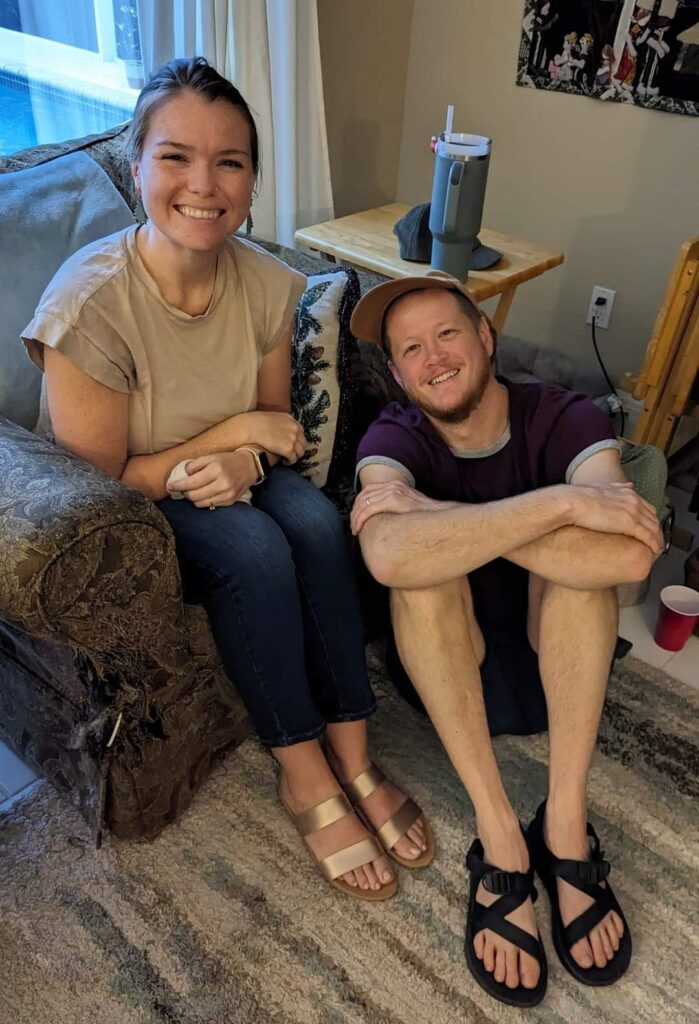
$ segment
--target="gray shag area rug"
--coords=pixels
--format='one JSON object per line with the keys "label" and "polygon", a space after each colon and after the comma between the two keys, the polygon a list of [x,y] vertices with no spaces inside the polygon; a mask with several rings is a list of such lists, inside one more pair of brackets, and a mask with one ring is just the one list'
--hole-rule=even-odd
{"label": "gray shag area rug", "polygon": [[[699,694],[630,658],[614,670],[590,786],[591,817],[613,866],[612,879],[632,927],[635,953],[628,975],[614,987],[594,990],[576,984],[560,966],[550,944],[546,896],[537,903],[551,967],[548,995],[537,1009],[522,1012],[492,1001],[470,978],[462,954],[466,884],[463,857],[475,830],[472,810],[429,723],[396,697],[375,658],[370,659],[381,708],[372,722],[373,748],[384,770],[418,799],[433,820],[439,848],[435,864],[421,872],[402,872],[399,896],[383,905],[362,904],[336,893],[322,882],[276,798],[273,761],[251,739],[230,755],[203,788],[191,809],[152,844],[107,842],[96,852],[78,814],[47,784],[41,783],[0,817],[0,1021],[5,1024],[365,1024],[434,1024],[539,1021],[548,1024],[687,1024],[699,1020],[698,944],[699,930],[697,813]],[[524,819],[531,815],[546,789],[546,737],[498,738],[497,753],[510,794]]]}

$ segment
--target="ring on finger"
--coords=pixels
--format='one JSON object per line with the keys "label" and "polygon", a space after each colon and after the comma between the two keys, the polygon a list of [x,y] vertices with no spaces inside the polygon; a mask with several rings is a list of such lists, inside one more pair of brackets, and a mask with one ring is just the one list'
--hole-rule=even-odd
{"label": "ring on finger", "polygon": [[212,499],[209,505],[209,509],[210,511],[214,511],[216,510],[216,506]]}

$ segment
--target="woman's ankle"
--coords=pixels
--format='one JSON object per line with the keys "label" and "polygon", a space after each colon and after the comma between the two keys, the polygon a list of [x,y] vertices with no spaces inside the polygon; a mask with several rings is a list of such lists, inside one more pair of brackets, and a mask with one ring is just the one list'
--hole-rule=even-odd
{"label": "woman's ankle", "polygon": [[293,809],[299,812],[317,805],[341,792],[340,786],[332,772],[325,774],[309,776],[304,773],[283,768],[280,775],[279,788],[281,794],[285,801],[289,803]]}
{"label": "woman's ankle", "polygon": [[[341,784],[345,784],[370,767],[371,762],[369,756],[366,742],[361,730],[353,727],[357,725],[364,726],[364,723],[349,723],[350,729],[329,726],[326,735],[325,749],[328,762]],[[342,735],[347,732],[347,736]]]}
{"label": "woman's ankle", "polygon": [[272,752],[280,767],[279,789],[283,797],[297,810],[306,809],[323,801],[340,792],[340,787],[323,751],[315,740],[313,743],[304,743],[284,748],[275,748]]}

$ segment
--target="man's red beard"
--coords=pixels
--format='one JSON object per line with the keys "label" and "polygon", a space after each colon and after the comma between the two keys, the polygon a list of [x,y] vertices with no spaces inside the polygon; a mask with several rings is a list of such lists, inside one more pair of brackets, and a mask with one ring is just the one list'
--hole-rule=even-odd
{"label": "man's red beard", "polygon": [[461,423],[468,419],[479,405],[486,390],[491,377],[491,365],[486,353],[482,350],[482,360],[478,370],[478,376],[471,391],[453,409],[445,409],[434,406],[428,401],[424,399],[422,393],[418,396],[414,395],[411,390],[405,389],[411,403],[432,418],[441,422],[452,424]]}

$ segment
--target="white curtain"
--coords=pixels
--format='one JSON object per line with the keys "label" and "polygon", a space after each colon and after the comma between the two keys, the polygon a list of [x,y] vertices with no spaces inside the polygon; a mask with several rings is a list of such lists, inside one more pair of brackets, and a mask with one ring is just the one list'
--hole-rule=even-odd
{"label": "white curtain", "polygon": [[258,128],[262,157],[262,173],[253,207],[254,235],[292,246],[296,228],[332,218],[333,207],[322,82],[316,0],[138,0],[139,21],[145,76],[173,57],[203,55],[237,86],[252,108]]}
{"label": "white curtain", "polygon": [[228,54],[232,49],[234,0],[137,0],[140,39],[145,79],[154,71],[169,60],[177,57],[198,55],[206,57],[224,76],[229,77],[231,66]]}

